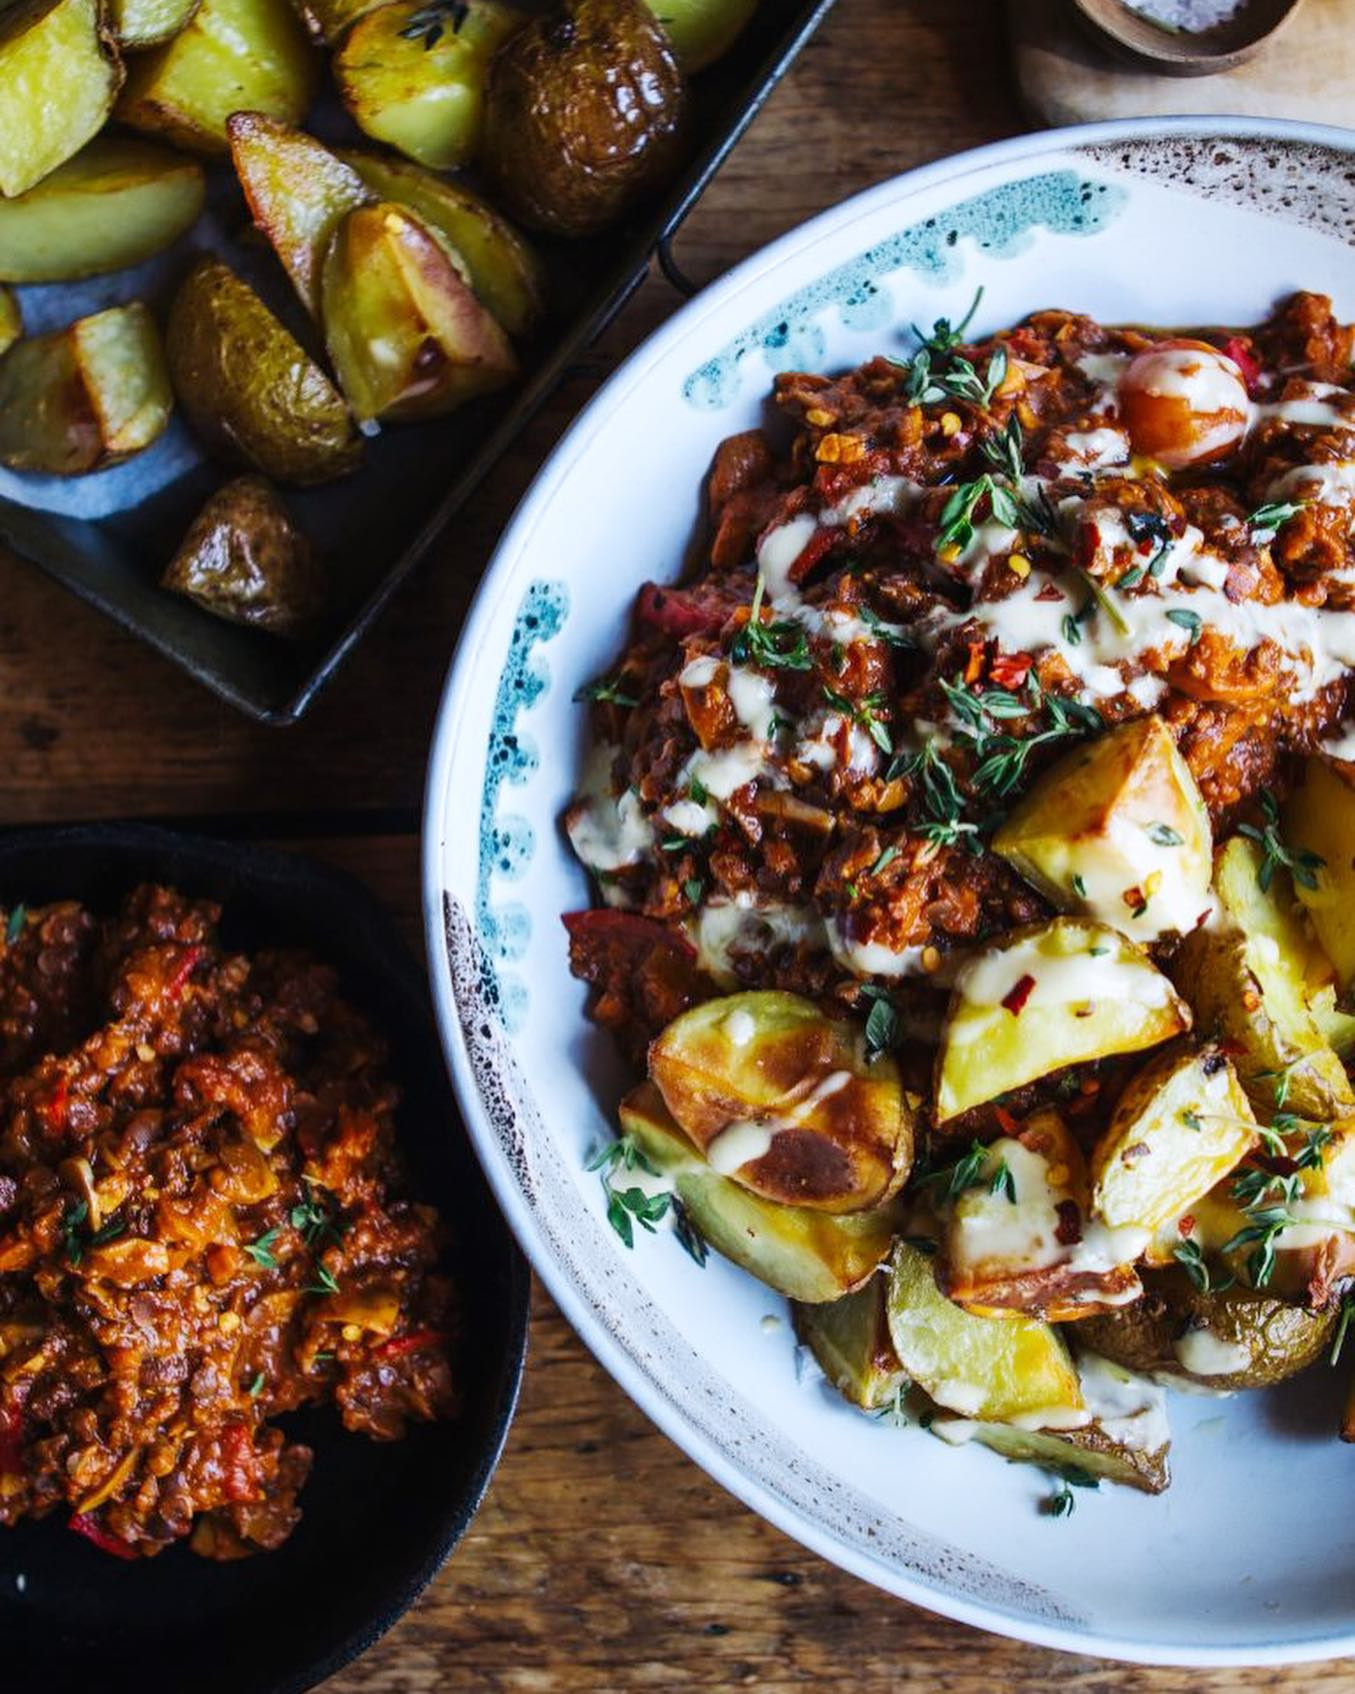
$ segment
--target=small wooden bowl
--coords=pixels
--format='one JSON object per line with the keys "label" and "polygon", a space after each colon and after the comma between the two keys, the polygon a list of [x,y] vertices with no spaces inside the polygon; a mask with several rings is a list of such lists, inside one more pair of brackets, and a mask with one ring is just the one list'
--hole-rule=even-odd
{"label": "small wooden bowl", "polygon": [[1072,0],[1077,11],[1101,38],[1126,54],[1164,74],[1184,77],[1211,74],[1234,68],[1252,58],[1284,28],[1298,10],[1302,0],[1243,0],[1234,16],[1212,28],[1196,32],[1170,29],[1139,13],[1123,0]]}

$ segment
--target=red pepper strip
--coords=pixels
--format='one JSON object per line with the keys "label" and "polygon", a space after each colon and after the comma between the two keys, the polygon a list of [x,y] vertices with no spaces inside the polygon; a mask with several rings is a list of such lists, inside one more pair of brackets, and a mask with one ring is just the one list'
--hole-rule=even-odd
{"label": "red pepper strip", "polygon": [[1024,974],[1000,1003],[1014,1016],[1019,1015],[1027,1002],[1036,985],[1036,978],[1029,974]]}
{"label": "red pepper strip", "polygon": [[1025,682],[1033,661],[1029,654],[1020,652],[1012,654],[999,653],[990,661],[989,672],[992,681],[996,686],[1006,689],[1020,688]]}
{"label": "red pepper strip", "polygon": [[379,1359],[393,1359],[442,1345],[448,1339],[446,1331],[429,1328],[413,1331],[405,1335],[388,1340],[374,1350],[374,1356]]}
{"label": "red pepper strip", "polygon": [[65,1127],[65,1120],[70,1097],[69,1080],[63,1075],[58,1081],[51,1097],[41,1109],[48,1126],[52,1131],[59,1131]]}
{"label": "red pepper strip", "polygon": [[194,969],[203,955],[203,947],[196,945],[187,947],[182,958],[167,983],[167,991],[174,995],[179,994],[185,987]]}
{"label": "red pepper strip", "polygon": [[105,1530],[90,1513],[78,1513],[69,1518],[67,1527],[84,1538],[101,1551],[115,1557],[129,1561],[138,1559],[136,1551],[124,1541]]}
{"label": "red pepper strip", "polygon": [[1262,372],[1260,363],[1248,345],[1238,337],[1231,337],[1225,343],[1221,351],[1238,366],[1242,374],[1249,395],[1253,395]]}
{"label": "red pepper strip", "polygon": [[616,940],[635,946],[668,948],[689,959],[696,959],[696,948],[686,936],[655,919],[611,908],[594,908],[588,910],[564,914],[562,920],[572,940],[582,941],[594,936],[601,940]]}
{"label": "red pepper strip", "polygon": [[1009,1111],[999,1106],[994,1109],[997,1120],[1006,1135],[1013,1138],[1018,1137],[1022,1129],[1019,1120]]}
{"label": "red pepper strip", "polygon": [[715,604],[704,604],[686,591],[664,588],[652,582],[643,585],[638,594],[636,604],[636,616],[639,621],[678,639],[697,634],[716,634],[723,625],[728,612]]}
{"label": "red pepper strip", "polygon": [[795,584],[801,583],[827,555],[848,539],[847,530],[842,526],[819,525],[788,571],[790,581]]}

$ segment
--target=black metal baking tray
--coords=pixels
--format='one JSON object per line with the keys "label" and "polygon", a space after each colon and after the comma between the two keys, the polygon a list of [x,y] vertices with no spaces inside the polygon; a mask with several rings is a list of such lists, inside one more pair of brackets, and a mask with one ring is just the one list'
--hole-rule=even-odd
{"label": "black metal baking tray", "polygon": [[[355,476],[311,490],[286,490],[288,503],[322,552],[333,579],[329,612],[310,640],[294,644],[220,622],[156,585],[192,516],[225,472],[201,462],[139,503],[98,519],[58,515],[0,497],[0,541],[186,669],[224,699],[259,720],[281,725],[298,719],[367,631],[388,601],[581,353],[610,323],[682,221],[830,7],[834,0],[763,0],[730,54],[693,80],[692,144],[685,170],[661,198],[644,205],[625,223],[585,242],[540,242],[557,304],[534,343],[523,351],[525,381],[434,423],[388,429],[370,442],[365,465]],[[218,226],[245,234],[229,252],[256,284],[267,261],[248,236],[245,212],[225,169],[217,169],[210,203]],[[142,291],[161,303],[192,259],[195,236],[189,235]]]}

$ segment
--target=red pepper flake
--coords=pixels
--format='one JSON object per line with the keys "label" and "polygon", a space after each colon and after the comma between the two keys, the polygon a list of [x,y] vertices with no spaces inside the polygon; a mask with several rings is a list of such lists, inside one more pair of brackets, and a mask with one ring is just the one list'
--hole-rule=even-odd
{"label": "red pepper flake", "polygon": [[181,993],[186,986],[193,971],[203,956],[203,947],[196,945],[187,947],[181,959],[168,980],[167,989],[170,994],[176,996]]}
{"label": "red pepper flake", "polygon": [[1021,1126],[1019,1120],[1009,1111],[1005,1107],[997,1106],[994,1110],[994,1114],[1000,1127],[1008,1137],[1015,1138],[1021,1134]]}
{"label": "red pepper flake", "polygon": [[59,1131],[66,1127],[66,1116],[70,1099],[69,1079],[62,1075],[58,1080],[49,1099],[41,1108],[49,1129]]}
{"label": "red pepper flake", "polygon": [[1022,652],[1011,654],[997,653],[990,664],[990,676],[996,686],[1009,689],[1019,689],[1025,682],[1033,662],[1031,655]]}
{"label": "red pepper flake", "polygon": [[1014,1016],[1019,1016],[1036,985],[1036,978],[1028,973],[1020,978],[1000,1003]]}
{"label": "red pepper flake", "polygon": [[252,1502],[262,1497],[260,1458],[254,1447],[248,1430],[242,1423],[233,1423],[224,1428],[220,1441],[220,1450],[223,1469],[222,1486],[226,1498],[237,1503]]}
{"label": "red pepper flake", "polygon": [[77,1513],[68,1520],[68,1528],[88,1541],[102,1552],[123,1560],[135,1560],[138,1556],[135,1550],[124,1541],[105,1530],[91,1513]]}
{"label": "red pepper flake", "polygon": [[1238,337],[1230,337],[1224,344],[1222,351],[1224,355],[1232,360],[1239,368],[1249,395],[1254,397],[1255,391],[1262,373],[1261,364],[1248,344]]}
{"label": "red pepper flake", "polygon": [[1054,582],[1047,582],[1033,598],[1038,602],[1061,602],[1066,598],[1063,592]]}
{"label": "red pepper flake", "polygon": [[1195,1226],[1195,1219],[1193,1214],[1187,1214],[1178,1221],[1177,1228],[1179,1234],[1184,1240],[1190,1236]]}
{"label": "red pepper flake", "polygon": [[426,1328],[393,1338],[383,1343],[374,1350],[374,1356],[379,1359],[394,1359],[441,1346],[448,1338],[446,1331],[430,1328]]}

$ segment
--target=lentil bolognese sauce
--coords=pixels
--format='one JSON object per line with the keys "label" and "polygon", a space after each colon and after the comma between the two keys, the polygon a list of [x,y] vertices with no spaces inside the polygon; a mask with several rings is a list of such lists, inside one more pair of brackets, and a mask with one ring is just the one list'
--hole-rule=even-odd
{"label": "lentil bolognese sauce", "polygon": [[279,1546],[293,1530],[313,1454],[272,1421],[307,1404],[334,1404],[346,1428],[383,1440],[400,1437],[408,1421],[447,1417],[457,1404],[449,1353],[455,1327],[453,1288],[439,1268],[443,1238],[437,1212],[411,1199],[394,1136],[398,1098],[380,1035],[339,993],[335,972],[302,952],[275,950],[249,956],[221,947],[216,904],[145,885],[107,919],[70,902],[6,913],[0,933],[0,1524],[67,1511],[71,1528],[114,1556],[152,1555],[185,1536],[197,1553],[221,1560]]}

